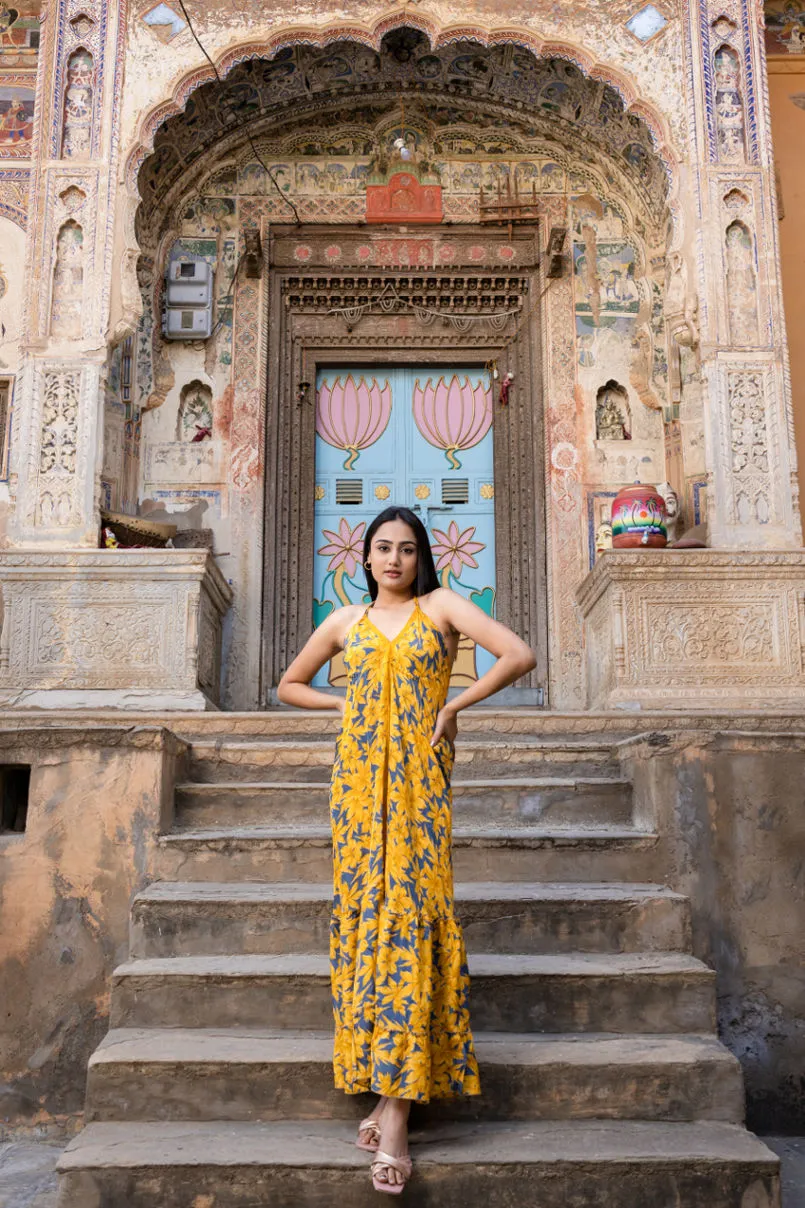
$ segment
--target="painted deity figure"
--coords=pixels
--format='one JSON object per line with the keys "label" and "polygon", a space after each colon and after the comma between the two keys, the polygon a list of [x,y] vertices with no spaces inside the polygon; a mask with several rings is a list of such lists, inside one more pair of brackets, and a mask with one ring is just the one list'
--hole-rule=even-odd
{"label": "painted deity figure", "polygon": [[13,99],[5,113],[0,120],[0,141],[13,143],[24,139],[25,131],[28,121],[22,102],[18,99]]}
{"label": "painted deity figure", "polygon": [[719,158],[723,161],[743,160],[745,153],[744,121],[743,104],[740,89],[740,69],[736,52],[729,47],[722,47],[715,55],[715,79],[716,85],[715,106],[719,153]]}
{"label": "painted deity figure", "polygon": [[63,155],[70,158],[87,158],[90,154],[94,87],[94,67],[91,55],[86,50],[77,50],[68,61],[64,111]]}
{"label": "painted deity figure", "polygon": [[751,232],[743,223],[735,221],[726,230],[727,295],[730,335],[734,344],[752,344],[757,342],[758,335],[757,326],[756,279]]}

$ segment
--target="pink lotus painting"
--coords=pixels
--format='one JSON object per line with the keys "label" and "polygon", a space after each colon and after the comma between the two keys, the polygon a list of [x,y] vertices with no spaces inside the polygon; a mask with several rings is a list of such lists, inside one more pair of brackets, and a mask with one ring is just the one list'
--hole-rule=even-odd
{"label": "pink lotus painting", "polygon": [[345,451],[348,455],[344,463],[344,470],[352,470],[361,451],[373,445],[385,431],[391,415],[392,401],[391,385],[387,379],[383,388],[375,378],[368,381],[362,377],[356,382],[351,373],[343,383],[340,376],[331,384],[324,383],[317,392],[316,432],[331,446]]}
{"label": "pink lotus painting", "polygon": [[456,455],[459,451],[471,448],[482,441],[492,425],[493,411],[491,390],[480,382],[473,386],[465,375],[463,383],[455,373],[448,382],[441,376],[435,384],[431,378],[422,386],[418,380],[414,386],[413,413],[417,427],[424,438],[433,446],[443,451],[452,469],[460,468],[461,464]]}

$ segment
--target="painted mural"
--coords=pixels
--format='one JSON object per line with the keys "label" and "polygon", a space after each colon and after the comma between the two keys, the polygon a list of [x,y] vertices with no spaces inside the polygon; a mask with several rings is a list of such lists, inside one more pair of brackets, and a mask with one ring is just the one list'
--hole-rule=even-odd
{"label": "painted mural", "polygon": [[[0,160],[23,160],[31,157],[35,103],[36,73],[40,31],[39,6],[20,1],[13,7],[0,6]],[[2,182],[0,186],[0,195],[3,201],[9,200],[12,187]],[[14,214],[14,221],[21,220]]]}
{"label": "painted mural", "polygon": [[601,525],[608,523],[613,484],[661,481],[664,469],[663,442],[663,410],[667,405],[668,372],[661,285],[645,260],[645,249],[622,207],[588,192],[574,197],[571,202],[576,333],[577,386],[584,406],[584,431],[596,454],[587,458],[587,548],[590,567],[595,562],[595,536]]}
{"label": "painted mural", "polygon": [[0,71],[9,67],[36,66],[40,40],[40,3],[27,0],[16,0],[15,7],[0,5]]}
{"label": "painted mural", "polygon": [[765,16],[765,41],[767,54],[801,55],[805,53],[805,0],[767,0],[764,6]]}
{"label": "painted mural", "polygon": [[26,158],[30,156],[33,131],[34,105],[34,92],[33,88],[0,85],[0,158]]}

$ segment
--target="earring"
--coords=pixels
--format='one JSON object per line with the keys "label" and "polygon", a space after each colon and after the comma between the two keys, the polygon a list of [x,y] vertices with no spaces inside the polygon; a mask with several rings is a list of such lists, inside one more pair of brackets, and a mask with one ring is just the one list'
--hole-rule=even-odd
{"label": "earring", "polygon": [[367,559],[363,564],[366,569],[370,569],[371,565],[370,561]]}

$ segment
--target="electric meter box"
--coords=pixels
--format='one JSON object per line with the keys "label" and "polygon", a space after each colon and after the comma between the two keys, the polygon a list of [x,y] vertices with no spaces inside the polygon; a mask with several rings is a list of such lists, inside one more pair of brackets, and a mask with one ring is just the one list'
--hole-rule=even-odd
{"label": "electric meter box", "polygon": [[211,305],[212,297],[213,272],[210,265],[205,260],[192,260],[180,259],[171,263],[168,274],[166,303],[170,307],[203,307]]}
{"label": "electric meter box", "polygon": [[182,258],[172,262],[168,267],[162,329],[164,338],[175,340],[202,340],[208,338],[212,333],[213,269],[204,259]]}
{"label": "electric meter box", "polygon": [[212,326],[212,317],[211,306],[194,308],[186,307],[166,307],[163,324],[163,334],[170,339],[202,340],[210,337]]}

